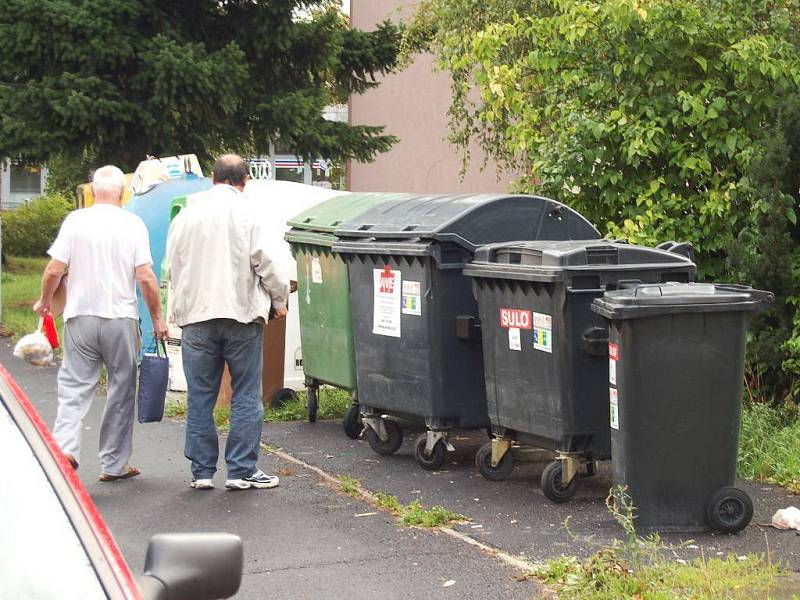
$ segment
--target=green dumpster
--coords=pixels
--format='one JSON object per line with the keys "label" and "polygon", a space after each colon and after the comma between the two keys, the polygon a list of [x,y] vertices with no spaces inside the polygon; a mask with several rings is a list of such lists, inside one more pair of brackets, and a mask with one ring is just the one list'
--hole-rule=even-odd
{"label": "green dumpster", "polygon": [[352,325],[349,280],[347,266],[338,253],[333,252],[331,247],[337,238],[332,234],[336,227],[346,221],[356,218],[367,210],[387,200],[408,197],[408,194],[374,193],[356,193],[336,196],[292,218],[288,223],[293,228],[285,234],[297,264],[297,279],[303,367],[308,395],[309,421],[316,421],[319,385],[324,384],[351,391],[354,402],[344,420],[344,430],[349,437],[356,439],[362,433],[357,401],[355,358]]}

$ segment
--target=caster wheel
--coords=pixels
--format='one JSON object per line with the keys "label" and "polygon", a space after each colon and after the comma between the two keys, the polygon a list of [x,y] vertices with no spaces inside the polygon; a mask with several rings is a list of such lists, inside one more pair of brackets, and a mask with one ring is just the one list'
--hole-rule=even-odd
{"label": "caster wheel", "polygon": [[563,503],[568,501],[576,494],[578,485],[576,476],[573,478],[569,485],[565,487],[562,483],[562,472],[563,467],[561,461],[556,461],[549,464],[542,473],[541,486],[544,495],[550,500],[557,503]]}
{"label": "caster wheel", "polygon": [[309,422],[314,423],[316,422],[318,409],[318,387],[314,386],[310,386],[307,388],[308,402],[308,418]]}
{"label": "caster wheel", "polygon": [[399,449],[402,444],[403,439],[403,435],[401,427],[394,420],[384,419],[384,425],[387,435],[387,440],[383,441],[373,429],[369,428],[367,432],[367,440],[371,448],[377,453],[383,455],[389,455],[394,453]]}
{"label": "caster wheel", "polygon": [[284,405],[297,399],[297,395],[295,391],[289,388],[282,388],[274,393],[271,398],[270,406],[274,409],[282,408]]}
{"label": "caster wheel", "polygon": [[506,479],[511,475],[514,465],[514,460],[511,450],[507,451],[506,453],[496,466],[491,465],[492,452],[491,449],[491,441],[481,446],[476,455],[475,462],[482,476],[487,479],[493,481],[501,481]]}
{"label": "caster wheel", "polygon": [[363,425],[358,405],[353,403],[344,416],[343,425],[344,430],[347,437],[354,440],[359,438],[363,429]]}
{"label": "caster wheel", "polygon": [[415,457],[420,467],[429,471],[435,471],[440,469],[444,464],[446,457],[446,449],[445,444],[442,440],[438,440],[434,446],[430,455],[425,452],[427,439],[427,434],[422,434],[416,439],[415,450]]}
{"label": "caster wheel", "polygon": [[752,519],[753,513],[753,504],[751,498],[743,491],[734,487],[725,487],[716,491],[707,502],[706,511],[707,518],[712,529],[724,533],[737,533],[746,527]]}

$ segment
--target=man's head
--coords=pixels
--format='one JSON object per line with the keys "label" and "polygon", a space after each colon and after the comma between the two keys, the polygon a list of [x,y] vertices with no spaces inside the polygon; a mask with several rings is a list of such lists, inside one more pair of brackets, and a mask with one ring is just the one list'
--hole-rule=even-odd
{"label": "man's head", "polygon": [[93,177],[92,184],[92,191],[96,203],[101,204],[112,204],[120,206],[125,183],[123,173],[118,167],[111,165],[106,165],[96,170]]}
{"label": "man's head", "polygon": [[214,184],[228,184],[242,191],[249,177],[249,171],[246,162],[239,156],[235,154],[227,154],[219,157],[214,164],[212,171],[212,180]]}

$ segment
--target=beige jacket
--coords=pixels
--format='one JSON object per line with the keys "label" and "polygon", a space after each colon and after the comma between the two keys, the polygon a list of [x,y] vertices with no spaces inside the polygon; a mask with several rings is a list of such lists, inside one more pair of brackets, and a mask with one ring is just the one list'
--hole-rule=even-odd
{"label": "beige jacket", "polygon": [[256,211],[252,210],[251,201],[235,188],[220,183],[209,190],[191,195],[186,207],[174,219],[169,230],[167,244],[167,257],[171,290],[170,319],[179,326],[220,318],[232,319],[246,324],[261,318],[267,321],[270,307],[285,308],[288,300],[289,284],[283,270],[264,250],[276,246],[263,239],[264,232],[255,218]]}

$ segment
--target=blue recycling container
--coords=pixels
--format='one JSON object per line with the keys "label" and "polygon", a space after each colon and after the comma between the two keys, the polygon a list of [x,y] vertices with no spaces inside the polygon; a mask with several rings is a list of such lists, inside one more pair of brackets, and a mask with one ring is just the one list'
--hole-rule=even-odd
{"label": "blue recycling container", "polygon": [[[167,236],[170,222],[170,211],[173,200],[177,197],[184,196],[209,189],[212,185],[211,179],[189,173],[184,177],[159,183],[143,193],[134,195],[124,208],[137,215],[144,221],[149,234],[151,254],[156,275],[160,275],[160,267],[165,256]],[[155,352],[155,341],[153,337],[153,324],[148,310],[137,287],[138,305],[142,330],[142,352]]]}

